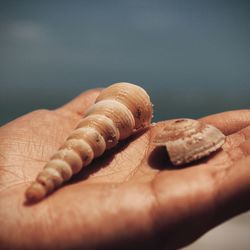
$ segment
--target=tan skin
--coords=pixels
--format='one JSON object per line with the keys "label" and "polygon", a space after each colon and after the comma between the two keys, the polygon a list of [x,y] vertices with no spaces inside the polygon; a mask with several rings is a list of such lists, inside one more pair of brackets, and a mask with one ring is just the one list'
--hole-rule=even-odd
{"label": "tan skin", "polygon": [[250,110],[233,111],[210,116],[203,118],[205,122],[215,125],[224,132],[227,136],[223,149],[209,157],[180,169],[174,168],[170,163],[163,149],[157,148],[151,143],[156,133],[160,131],[166,122],[161,122],[145,131],[121,143],[115,148],[105,153],[101,158],[97,159],[70,182],[37,204],[26,204],[24,196],[25,190],[37,174],[74,128],[86,109],[94,102],[100,90],[93,90],[83,94],[61,108],[53,111],[43,110],[32,112],[13,121],[0,128],[0,245],[5,249],[174,249],[188,245],[213,227],[238,214],[247,211],[250,207]]}

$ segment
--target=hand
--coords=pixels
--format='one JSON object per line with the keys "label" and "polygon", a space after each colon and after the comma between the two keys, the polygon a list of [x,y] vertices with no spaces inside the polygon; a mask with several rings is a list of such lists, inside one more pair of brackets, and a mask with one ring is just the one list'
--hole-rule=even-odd
{"label": "hand", "polygon": [[165,247],[169,249],[182,247],[192,242],[210,229],[235,215],[248,210],[250,206],[250,111],[245,110],[228,112],[203,118],[205,122],[215,125],[225,133],[227,138],[222,150],[203,160],[190,165],[185,168],[175,168],[171,166],[163,149],[155,149],[152,140],[157,132],[163,127],[166,122],[160,122],[145,132],[134,136],[103,155],[88,166],[70,182],[40,202],[33,205],[26,205],[24,196],[25,190],[35,178],[37,174],[74,128],[85,110],[93,103],[99,91],[93,90],[85,93],[61,108],[53,111],[41,110],[30,113],[15,120],[0,128],[0,220],[1,224],[0,235],[0,245],[5,249],[122,249],[130,248],[141,249],[161,249]]}

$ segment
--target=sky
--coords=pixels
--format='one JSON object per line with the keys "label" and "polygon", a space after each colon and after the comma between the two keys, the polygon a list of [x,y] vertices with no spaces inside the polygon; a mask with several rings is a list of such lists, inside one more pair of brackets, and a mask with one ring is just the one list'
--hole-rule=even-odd
{"label": "sky", "polygon": [[39,108],[53,109],[65,103],[87,89],[107,86],[115,82],[127,81],[141,85],[148,91],[155,106],[155,121],[179,117],[195,118],[213,113],[234,109],[249,108],[250,104],[250,1],[196,0],[182,1],[133,0],[123,1],[25,1],[0,0],[0,124],[3,124],[23,114]]}

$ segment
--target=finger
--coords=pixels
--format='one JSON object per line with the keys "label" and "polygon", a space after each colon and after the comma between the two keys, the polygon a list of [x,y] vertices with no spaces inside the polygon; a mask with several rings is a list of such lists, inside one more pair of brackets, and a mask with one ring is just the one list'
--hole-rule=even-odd
{"label": "finger", "polygon": [[83,115],[88,108],[94,103],[101,90],[102,89],[93,89],[85,92],[84,92],[67,103],[58,109],[59,112],[69,112],[73,114],[75,114],[79,116],[83,116]]}
{"label": "finger", "polygon": [[250,209],[250,200],[249,196],[250,188],[250,173],[249,169],[250,161],[250,156],[246,157],[247,158],[242,159],[229,168],[223,169],[220,171],[216,170],[216,174],[217,184],[215,201],[217,205],[217,213],[216,224],[223,222],[228,219],[243,212],[245,212]]}
{"label": "finger", "polygon": [[215,201],[219,209],[219,215],[218,219],[224,220],[244,211],[250,208],[250,199],[249,195],[250,189],[250,173],[249,169],[250,163],[250,126],[240,131],[240,133],[244,139],[240,142],[238,146],[227,150],[224,154],[230,159],[229,164],[221,164],[212,166],[208,169],[214,178],[215,182]]}
{"label": "finger", "polygon": [[209,124],[211,124],[215,126],[221,130],[225,135],[228,135],[236,132],[250,125],[250,109],[246,109],[248,110],[238,110],[225,112],[212,115],[201,118],[200,120]]}

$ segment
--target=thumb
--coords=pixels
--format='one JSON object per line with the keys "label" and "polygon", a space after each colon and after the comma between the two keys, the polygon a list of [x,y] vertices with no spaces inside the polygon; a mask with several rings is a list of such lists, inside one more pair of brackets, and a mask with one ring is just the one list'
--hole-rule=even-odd
{"label": "thumb", "polygon": [[210,168],[210,173],[215,177],[216,181],[216,186],[215,199],[219,212],[217,217],[218,223],[246,211],[250,209],[250,201],[249,197],[250,187],[250,173],[249,169],[250,163],[250,126],[237,133],[228,138],[228,144],[235,145],[230,148],[224,147],[224,155],[220,158],[225,160],[227,156],[230,160],[231,164],[224,164],[224,166],[215,165]]}
{"label": "thumb", "polygon": [[211,115],[201,118],[200,120],[206,123],[211,124],[215,126],[221,130],[225,135],[229,135],[239,131],[244,128],[250,125],[250,109],[246,109],[244,110],[235,110]]}

